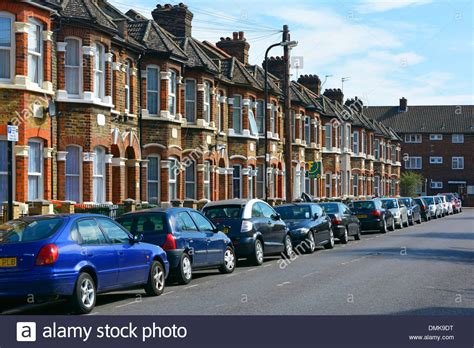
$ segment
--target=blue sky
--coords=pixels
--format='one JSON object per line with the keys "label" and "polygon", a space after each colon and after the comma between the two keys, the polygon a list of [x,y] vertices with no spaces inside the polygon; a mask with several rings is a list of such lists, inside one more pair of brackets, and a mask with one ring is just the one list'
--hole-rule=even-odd
{"label": "blue sky", "polygon": [[[301,74],[318,74],[322,81],[330,74],[323,88],[341,88],[341,77],[350,77],[344,84],[344,93],[347,98],[357,96],[369,105],[396,105],[400,97],[407,97],[409,105],[450,104],[474,104],[474,40],[473,5],[471,0],[396,0],[386,1],[374,0],[332,1],[298,0],[294,1],[220,0],[184,0],[194,14],[193,37],[215,43],[223,36],[231,36],[233,31],[244,31],[250,45],[250,62],[262,64],[264,52],[267,46],[280,40],[281,35],[278,31],[285,23],[290,26],[292,40],[297,40],[300,44],[291,52],[294,57],[302,57],[302,67],[291,70],[294,78]],[[132,8],[150,17],[150,12],[157,5],[157,0],[109,0],[123,11]],[[271,52],[275,55],[281,54],[281,49],[276,48]]]}

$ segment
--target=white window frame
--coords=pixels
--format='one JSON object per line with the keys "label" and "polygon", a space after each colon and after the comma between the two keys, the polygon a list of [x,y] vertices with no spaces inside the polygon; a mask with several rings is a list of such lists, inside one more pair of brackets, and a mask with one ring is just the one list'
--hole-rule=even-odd
{"label": "white window frame", "polygon": [[[179,163],[177,159],[178,158],[171,157],[167,159],[171,162],[170,163],[168,171],[169,175],[168,176],[168,197],[170,201],[175,200],[177,199],[178,195],[177,189],[178,191],[177,179],[178,175],[177,170],[179,167]],[[173,191],[173,195],[171,194]]]}
{"label": "white window frame", "polygon": [[125,112],[130,114],[132,101],[131,98],[132,98],[130,89],[131,85],[131,73],[132,65],[131,61],[127,59],[124,64],[125,66],[125,75],[126,73],[125,80],[124,90],[125,92]]}
{"label": "white window frame", "polygon": [[204,82],[203,107],[203,118],[208,124],[211,120],[211,92],[212,92],[211,88],[211,84],[207,81]]}
{"label": "white window frame", "polygon": [[[43,199],[44,195],[44,174],[43,176],[44,170],[44,143],[42,139],[33,138],[28,140],[28,146],[30,146],[30,143],[40,143],[40,149],[39,153],[40,159],[40,172],[30,172],[28,165],[28,186],[30,177],[35,177],[38,182],[38,197],[31,197],[30,195],[29,186],[28,189],[28,200],[31,201],[37,199]],[[30,151],[29,153],[28,161],[32,158]]]}
{"label": "white window frame", "polygon": [[358,155],[360,150],[359,145],[359,133],[358,131],[354,131],[352,134],[352,152],[356,155]]}
{"label": "white window frame", "polygon": [[378,139],[374,139],[374,158],[375,160],[379,160],[380,158],[380,140]]}
{"label": "white window frame", "polygon": [[309,145],[311,141],[311,118],[308,116],[306,116],[305,121],[305,141],[307,145]]}
{"label": "white window frame", "polygon": [[[94,203],[98,203],[101,204],[105,203],[106,199],[106,182],[107,178],[105,158],[107,154],[105,148],[100,146],[96,146],[93,150],[94,151],[93,164],[93,195]],[[98,180],[102,180],[103,187],[102,192],[96,192],[94,181]],[[102,163],[99,163],[99,158],[97,155],[97,150],[100,149],[103,151],[104,158]],[[99,173],[96,169],[100,166],[103,173]]]}
{"label": "white window frame", "polygon": [[[71,201],[82,202],[82,157],[82,149],[81,147],[77,145],[72,144],[67,146],[65,150],[69,153],[66,154],[65,169],[65,199]],[[79,173],[75,173],[75,174],[68,173],[67,158],[70,152],[70,151],[67,150],[72,147],[78,149],[78,163]],[[78,182],[79,182],[78,189],[79,190],[78,195],[78,200],[74,200],[73,197],[68,196],[67,186],[68,178],[77,178]]]}
{"label": "white window frame", "polygon": [[[240,95],[234,95],[233,97],[234,99],[232,117],[232,127],[234,131],[234,133],[239,134],[241,134],[243,130],[243,123],[242,102],[242,96]],[[237,100],[240,100],[239,104],[237,104]],[[236,129],[236,124],[240,128]],[[236,115],[238,118],[238,120],[236,120]],[[235,122],[238,121],[237,123]]]}
{"label": "white window frame", "polygon": [[[415,170],[419,170],[422,169],[422,157],[420,156],[409,156],[407,161],[405,163],[405,169]],[[419,160],[419,164],[418,162]]]}
{"label": "white window frame", "polygon": [[16,58],[15,60],[16,43],[14,29],[15,15],[8,12],[0,12],[0,18],[10,20],[10,46],[6,47],[0,46],[1,51],[10,51],[10,78],[0,78],[0,83],[11,83],[15,75],[15,68]]}
{"label": "white window frame", "polygon": [[[146,102],[148,114],[152,116],[158,116],[160,113],[160,88],[161,80],[160,71],[160,67],[156,65],[148,65],[147,68],[147,72],[146,95]],[[149,78],[151,73],[156,74],[157,84],[157,90],[152,90],[150,89]],[[156,107],[156,111],[158,112],[154,113],[150,112],[150,104],[151,106],[149,95],[150,94],[156,95]]]}
{"label": "white window frame", "polygon": [[259,135],[264,135],[265,129],[265,112],[264,114],[265,109],[264,105],[264,101],[260,99],[256,101],[256,119],[257,125],[259,129]]}
{"label": "white window frame", "polygon": [[442,164],[443,162],[443,157],[441,156],[430,156],[430,164]]}
{"label": "white window frame", "polygon": [[[0,171],[0,177],[5,175],[6,185],[8,185],[8,164],[7,166],[8,160],[8,142],[6,136],[0,136],[0,142],[5,142],[5,163],[6,171]],[[13,169],[12,167],[13,173],[13,197],[15,197],[15,177],[16,179],[15,170],[15,162],[13,158],[12,161]],[[6,190],[5,190],[4,194],[7,196],[8,194]],[[7,199],[7,197],[5,197],[5,202]]]}
{"label": "white window frame", "polygon": [[295,110],[291,110],[291,115],[292,137],[292,141],[294,142],[296,138],[296,112]]}
{"label": "white window frame", "polygon": [[100,43],[96,42],[94,44],[94,64],[93,68],[94,78],[94,98],[102,100],[105,95],[105,46]]}
{"label": "white window frame", "polygon": [[[197,81],[194,79],[190,78],[186,78],[185,81],[185,106],[186,118],[187,122],[191,123],[195,123],[196,121],[197,112],[196,108],[197,102],[196,104],[197,96]],[[194,85],[194,92],[192,98],[193,99],[189,99],[188,92],[188,87],[192,85],[190,84]],[[191,116],[188,112],[188,106],[191,105],[193,114]]]}
{"label": "white window frame", "polygon": [[264,164],[257,164],[257,168],[256,185],[256,198],[260,198],[260,199],[264,198],[265,194],[264,179]]}
{"label": "white window frame", "polygon": [[380,176],[376,175],[378,176],[374,176],[374,195],[377,196],[381,196],[380,185]]}
{"label": "white window frame", "polygon": [[313,140],[316,145],[318,145],[319,139],[319,121],[317,120],[315,120],[314,127],[314,135]]}
{"label": "white window frame", "polygon": [[361,142],[361,150],[362,154],[366,155],[366,148],[367,150],[366,142],[367,140],[366,133],[363,129],[362,131]]}
{"label": "white window frame", "polygon": [[443,182],[441,181],[431,181],[431,184],[430,185],[431,189],[442,189],[443,187]]}
{"label": "white window frame", "polygon": [[408,143],[422,143],[422,135],[420,134],[405,134],[404,139],[405,141],[403,142]]}
{"label": "white window frame", "polygon": [[252,199],[255,198],[254,185],[253,186],[254,180],[253,174],[254,170],[253,166],[250,165],[248,168],[248,199]]}
{"label": "white window frame", "polygon": [[[43,57],[44,48],[42,35],[43,29],[43,24],[35,19],[31,18],[29,21],[30,26],[28,30],[28,76],[30,78],[30,82],[41,88],[43,81],[43,75],[44,61],[43,63],[44,55]],[[30,41],[29,36],[32,35],[32,29],[36,29],[35,36],[36,34],[39,46],[39,52],[35,49],[31,49],[29,42]],[[33,78],[31,78],[31,72],[30,57],[36,61],[37,67],[37,75]]]}
{"label": "white window frame", "polygon": [[277,106],[273,103],[271,104],[270,115],[270,132],[271,132],[273,136],[277,133],[276,130],[276,122]]}
{"label": "white window frame", "polygon": [[464,143],[464,134],[452,134],[452,143]]}
{"label": "white window frame", "polygon": [[204,198],[211,200],[211,185],[212,167],[211,162],[208,160],[204,162],[203,185],[204,189]]}
{"label": "white window frame", "polygon": [[[65,62],[65,67],[64,65],[65,70],[64,74],[65,82],[65,88],[68,94],[68,97],[73,98],[80,98],[83,92],[83,67],[82,63],[83,59],[82,44],[82,40],[77,37],[66,37],[64,40],[65,44],[68,41],[76,41],[78,48],[78,59],[79,65],[77,66],[71,65],[67,65],[66,57],[67,55],[68,45],[66,45]],[[66,70],[77,70],[78,78],[78,93],[76,94],[70,93],[67,89],[67,75]]]}
{"label": "white window frame", "polygon": [[[325,125],[325,138],[324,147],[328,150],[332,150],[333,146],[332,141],[332,129],[333,127],[331,123]],[[329,142],[329,147],[327,146],[328,144]]]}
{"label": "white window frame", "polygon": [[[332,174],[331,172],[327,172],[326,174],[325,172],[325,182],[324,193],[326,198],[328,198],[332,197]],[[328,179],[329,177],[329,181]]]}
{"label": "white window frame", "polygon": [[[232,166],[233,169],[232,174],[232,198],[238,198],[242,198],[242,165],[238,164]],[[239,192],[237,193],[239,193],[238,197],[235,196],[235,186],[237,181],[239,186],[239,188],[238,186]],[[239,168],[239,176],[235,176],[236,170],[234,169]]]}
{"label": "white window frame", "polygon": [[[148,162],[147,173],[147,193],[148,201],[153,204],[159,204],[161,201],[161,158],[160,156],[156,154],[152,154],[147,157],[148,160],[153,159],[157,161],[157,172],[156,179],[150,179],[150,165]],[[150,193],[149,186],[151,185],[156,185],[157,189],[157,197],[156,201],[150,201]]]}
{"label": "white window frame", "polygon": [[224,115],[224,107],[221,102],[222,94],[220,91],[217,96],[217,126],[218,132],[222,132],[224,129],[224,122],[225,124]]}
{"label": "white window frame", "polygon": [[453,156],[452,159],[452,170],[464,170],[464,157],[462,156]]}
{"label": "white window frame", "polygon": [[177,111],[177,97],[176,99],[177,91],[177,72],[173,70],[169,70],[168,89],[168,111],[172,116],[176,115]]}
{"label": "white window frame", "polygon": [[[197,192],[196,188],[197,180],[197,165],[196,161],[193,160],[189,160],[186,164],[184,172],[185,190],[184,189],[185,199],[191,199],[196,200],[197,198]],[[193,180],[188,180],[188,171],[193,173]],[[192,188],[189,192],[188,187],[188,186]]]}
{"label": "white window frame", "polygon": [[441,134],[430,134],[430,141],[439,141],[443,140],[443,135]]}

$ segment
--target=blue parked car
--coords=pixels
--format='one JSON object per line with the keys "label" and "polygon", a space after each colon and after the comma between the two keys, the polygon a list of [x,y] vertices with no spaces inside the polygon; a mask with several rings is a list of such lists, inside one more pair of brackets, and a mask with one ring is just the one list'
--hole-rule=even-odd
{"label": "blue parked car", "polygon": [[134,235],[144,234],[144,241],[161,246],[166,252],[170,264],[171,274],[179,284],[188,284],[192,279],[192,270],[218,268],[221,273],[230,273],[234,271],[236,260],[234,248],[230,239],[216,228],[206,217],[196,210],[188,208],[176,208],[162,209],[158,208],[139,211],[122,215],[117,221]]}
{"label": "blue parked car", "polygon": [[166,253],[158,246],[142,243],[140,236],[135,237],[114,221],[107,217],[87,214],[26,217],[10,221],[0,226],[0,297],[15,297],[34,296],[35,298],[66,297],[70,299],[74,310],[79,313],[89,313],[95,306],[97,294],[124,288],[143,287],[148,295],[157,296],[163,293],[169,269]]}

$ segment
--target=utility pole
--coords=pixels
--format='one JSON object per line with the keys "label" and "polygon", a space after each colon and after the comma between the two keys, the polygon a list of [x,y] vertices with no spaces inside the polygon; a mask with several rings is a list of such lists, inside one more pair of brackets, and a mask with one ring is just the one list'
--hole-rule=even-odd
{"label": "utility pole", "polygon": [[[284,45],[284,60],[285,68],[283,89],[284,99],[284,108],[285,118],[284,122],[285,128],[285,151],[284,155],[285,163],[285,178],[286,202],[293,202],[293,185],[292,156],[292,145],[293,141],[292,136],[292,130],[295,125],[292,125],[291,108],[290,85],[290,49],[289,45]],[[288,25],[284,25],[282,42],[290,42],[290,37]]]}
{"label": "utility pole", "polygon": [[[7,178],[8,194],[8,209],[7,214],[8,220],[13,220],[14,216],[13,215],[13,161],[13,142],[10,138],[7,145],[8,146],[7,153],[7,166],[8,174]],[[12,122],[8,122],[8,127],[12,126]]]}

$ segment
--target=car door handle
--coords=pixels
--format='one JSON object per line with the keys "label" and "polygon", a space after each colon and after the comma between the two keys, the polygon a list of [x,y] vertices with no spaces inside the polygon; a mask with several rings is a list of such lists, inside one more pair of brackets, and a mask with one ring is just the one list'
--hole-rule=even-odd
{"label": "car door handle", "polygon": [[81,253],[81,255],[86,256],[93,256],[93,253],[86,250],[82,250]]}
{"label": "car door handle", "polygon": [[270,221],[268,221],[267,224],[270,225],[273,223]]}
{"label": "car door handle", "polygon": [[189,240],[189,243],[193,243],[194,242],[191,238],[191,240]]}

